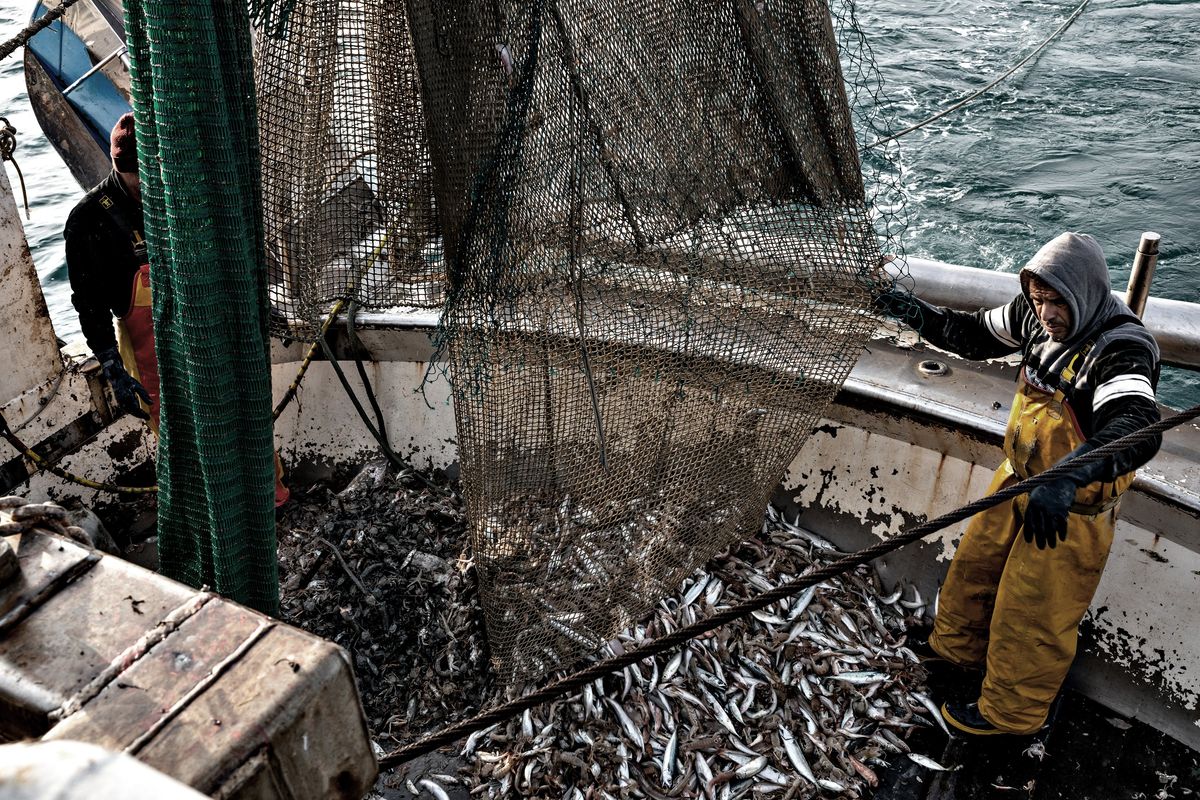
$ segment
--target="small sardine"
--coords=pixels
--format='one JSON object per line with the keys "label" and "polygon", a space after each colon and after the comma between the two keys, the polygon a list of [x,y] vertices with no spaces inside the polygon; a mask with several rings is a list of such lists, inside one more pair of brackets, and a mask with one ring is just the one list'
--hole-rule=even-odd
{"label": "small sardine", "polygon": [[661,781],[663,788],[670,789],[674,781],[675,771],[678,752],[678,728],[676,728],[669,739],[663,753],[661,764]]}
{"label": "small sardine", "polygon": [[796,600],[787,616],[787,622],[792,623],[806,610],[813,599],[818,587],[814,585],[805,590]]}
{"label": "small sardine", "polygon": [[605,698],[613,710],[622,729],[630,740],[636,747],[638,752],[644,751],[645,747],[645,743],[641,733],[631,719],[620,705],[620,704],[610,698]]}
{"label": "small sardine", "polygon": [[475,750],[480,740],[496,729],[500,725],[498,723],[474,732],[467,739],[461,755],[468,758]]}
{"label": "small sardine", "polygon": [[914,691],[910,693],[912,697],[918,700],[929,712],[934,721],[939,725],[948,736],[950,735],[948,728],[941,714],[940,710],[930,697],[918,691]]}
{"label": "small sardine", "polygon": [[718,579],[714,578],[710,580],[705,593],[705,601],[707,605],[711,607],[715,606],[723,591],[723,583]]}
{"label": "small sardine", "polygon": [[734,778],[741,779],[752,777],[760,773],[767,765],[768,760],[766,756],[760,756],[747,762],[734,771]]}
{"label": "small sardine", "polygon": [[682,663],[683,651],[677,651],[670,661],[665,666],[660,676],[660,684],[666,684],[679,670]]}
{"label": "small sardine", "polygon": [[943,766],[926,756],[915,753],[908,753],[907,755],[912,761],[925,768],[937,771],[954,771],[957,767],[952,768]]}
{"label": "small sardine", "polygon": [[449,796],[443,788],[433,780],[426,778],[417,781],[417,785],[425,789],[437,800],[449,800]]}
{"label": "small sardine", "polygon": [[828,676],[831,679],[841,681],[855,685],[862,685],[878,683],[888,679],[889,675],[885,673],[876,671],[854,671]]}
{"label": "small sardine", "polygon": [[709,580],[708,576],[702,576],[694,582],[685,594],[682,600],[682,606],[690,606],[697,600],[707,587]]}
{"label": "small sardine", "polygon": [[789,729],[781,726],[779,732],[784,748],[789,760],[798,773],[811,783],[816,784],[817,780],[806,760],[801,749]]}
{"label": "small sardine", "polygon": [[697,752],[694,755],[694,771],[705,797],[711,799],[713,795],[712,789],[713,773],[707,761],[701,753]]}
{"label": "small sardine", "polygon": [[727,713],[718,701],[706,690],[702,688],[701,690],[709,708],[719,723],[735,736],[739,735],[738,731]]}

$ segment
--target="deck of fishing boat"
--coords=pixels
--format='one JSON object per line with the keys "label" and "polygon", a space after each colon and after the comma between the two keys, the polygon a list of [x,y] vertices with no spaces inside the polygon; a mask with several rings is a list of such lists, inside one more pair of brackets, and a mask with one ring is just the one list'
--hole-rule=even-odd
{"label": "deck of fishing boat", "polygon": [[[375,741],[382,749],[440,727],[499,700],[499,691],[488,666],[469,563],[463,561],[463,519],[451,494],[423,509],[419,492],[397,486],[382,464],[367,465],[347,487],[344,477],[298,490],[298,504],[280,521],[286,616],[292,621],[350,649]],[[878,788],[860,795],[878,800],[959,800],[985,798],[1064,800],[1104,797],[1184,798],[1200,784],[1200,755],[1137,719],[1128,719],[1068,687],[1046,729],[1036,737],[992,737],[975,744],[948,737],[927,714],[915,716],[894,740],[898,746],[862,764],[879,778]],[[488,779],[489,765],[506,761],[534,768],[533,796],[557,786],[559,796],[592,796],[697,797],[706,794],[685,768],[672,789],[660,788],[662,749],[648,734],[640,762],[630,753],[629,769],[645,773],[645,779],[622,779],[605,759],[603,743],[627,741],[615,719],[558,710],[535,709],[531,729],[556,726],[538,746],[519,720],[477,740],[419,759],[379,778],[376,796],[392,800],[429,794],[419,782],[430,781],[460,800],[496,789],[497,781]],[[779,710],[739,729],[740,741],[770,754],[773,729],[802,724],[804,695],[779,686]],[[752,583],[763,579],[751,566],[765,562],[755,544],[720,556],[663,607],[675,608],[708,586],[703,582],[741,568]],[[711,739],[726,733],[709,717],[698,727],[678,721],[691,735],[679,741],[681,764],[703,756],[716,765],[737,747],[730,739],[716,745]],[[785,792],[767,781],[715,785],[714,797],[783,797]],[[627,675],[606,684],[634,716],[648,692]],[[919,671],[910,689],[941,697],[968,697],[979,688],[963,682],[926,686]],[[313,531],[347,531],[333,558],[307,548]],[[736,626],[730,638],[762,642],[774,622],[769,619]],[[888,629],[903,643],[904,625],[920,624],[920,605],[901,618],[887,617]],[[854,796],[823,790],[795,777],[793,797]],[[817,614],[832,625],[848,595],[832,594]],[[392,570],[397,563],[428,581],[425,595],[409,593],[410,577]],[[834,529],[802,530],[815,543],[840,538]],[[852,704],[875,694],[870,686],[853,686],[845,694]],[[699,695],[706,684],[690,675],[679,685]],[[791,771],[781,750],[768,760],[778,771]],[[644,661],[642,673],[667,673],[665,655],[654,668]],[[551,747],[557,754],[544,763],[528,756]],[[441,520],[440,536],[423,521],[431,513]],[[741,667],[732,655],[723,666],[731,674]],[[580,732],[601,744],[582,746]],[[327,555],[335,544],[325,539],[320,545]],[[597,765],[595,774],[571,767]],[[561,705],[585,704],[579,695]],[[390,523],[378,512],[392,509]],[[906,747],[924,763],[908,758]],[[923,766],[931,761],[947,771]]]}
{"label": "deck of fishing boat", "polygon": [[948,740],[939,732],[924,730],[914,737],[917,742],[928,741],[928,748],[944,747],[938,762],[950,771],[938,773],[914,764],[899,763],[884,773],[873,800],[1002,800],[1009,797],[1024,800],[1093,800],[1097,798],[1184,798],[1200,796],[1200,755],[1144,723],[1124,718],[1078,692],[1068,689],[1060,697],[1051,723],[1035,737],[987,737],[977,741]]}

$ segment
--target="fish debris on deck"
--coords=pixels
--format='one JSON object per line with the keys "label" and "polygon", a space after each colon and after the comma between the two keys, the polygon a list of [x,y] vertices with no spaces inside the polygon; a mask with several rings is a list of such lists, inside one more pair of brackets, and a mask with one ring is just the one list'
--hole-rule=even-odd
{"label": "fish debris on deck", "polygon": [[[437,796],[437,790],[483,797],[551,796],[568,798],[869,796],[881,769],[909,756],[909,732],[934,727],[922,669],[905,645],[905,630],[923,615],[925,602],[910,589],[884,595],[871,568],[863,567],[714,631],[674,652],[642,662],[459,743],[459,763],[435,773],[403,769],[383,778],[381,786]],[[339,495],[321,487],[302,496],[280,523],[285,617],[342,645],[351,652],[373,736],[384,751],[525,691],[498,685],[489,665],[459,497],[449,485],[441,495],[387,475],[365,476]],[[599,658],[660,636],[842,555],[829,542],[769,511],[760,531],[697,571],[646,620],[600,648]]]}

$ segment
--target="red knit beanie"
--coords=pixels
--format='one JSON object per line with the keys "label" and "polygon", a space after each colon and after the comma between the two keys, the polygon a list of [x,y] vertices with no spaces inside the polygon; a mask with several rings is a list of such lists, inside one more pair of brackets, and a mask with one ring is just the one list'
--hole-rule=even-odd
{"label": "red knit beanie", "polygon": [[117,121],[112,130],[110,138],[110,153],[115,169],[120,172],[127,173],[137,173],[138,165],[136,139],[134,127],[134,116],[132,112],[127,112]]}

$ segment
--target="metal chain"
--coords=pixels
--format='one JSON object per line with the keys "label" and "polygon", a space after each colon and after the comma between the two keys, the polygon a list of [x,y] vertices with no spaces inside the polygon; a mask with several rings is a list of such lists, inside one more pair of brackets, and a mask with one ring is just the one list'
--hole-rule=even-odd
{"label": "metal chain", "polygon": [[72,524],[70,512],[53,502],[39,503],[31,502],[22,497],[13,495],[0,497],[0,511],[8,512],[10,518],[6,521],[0,521],[0,535],[5,536],[22,533],[36,527],[44,528],[68,537],[89,547],[96,548],[97,542],[82,528]]}
{"label": "metal chain", "polygon": [[393,750],[379,759],[380,770],[392,768],[452,743],[473,732],[506,720],[532,707],[579,690],[589,683],[643,659],[663,653],[701,635],[907,545],[984,510],[1063,476],[1079,467],[1099,460],[1200,416],[1200,404],[1187,410],[1134,432],[1072,460],[989,495],[902,533],[851,554],[704,619],[616,656],[595,663],[584,669],[561,678],[532,693],[450,726],[413,743]]}

